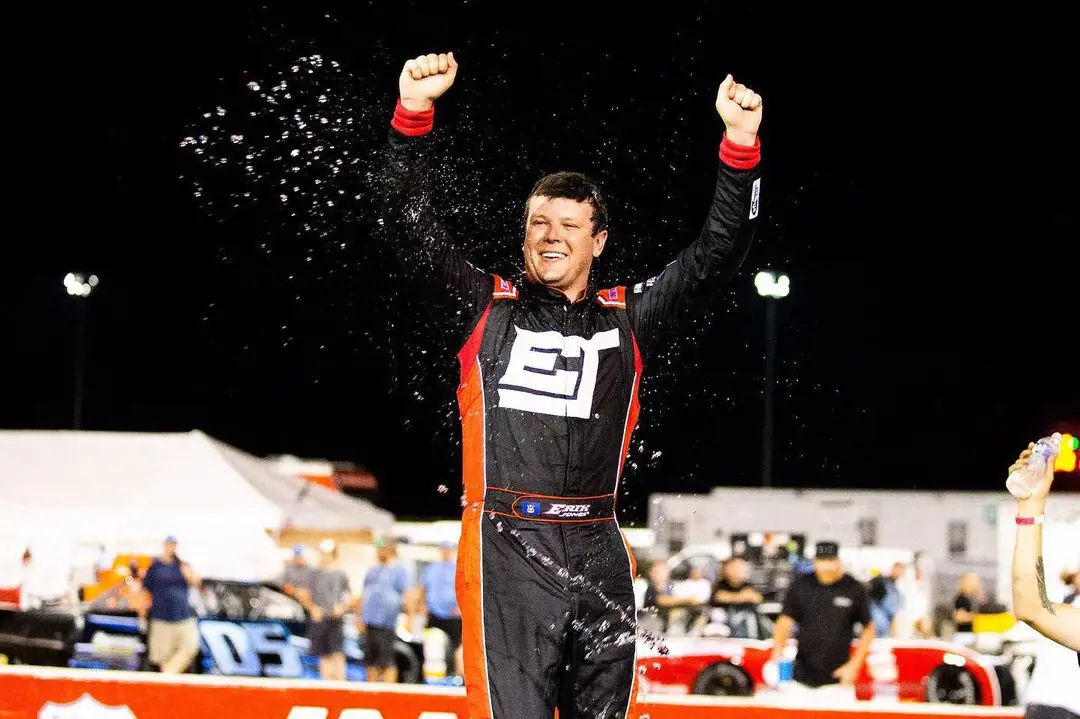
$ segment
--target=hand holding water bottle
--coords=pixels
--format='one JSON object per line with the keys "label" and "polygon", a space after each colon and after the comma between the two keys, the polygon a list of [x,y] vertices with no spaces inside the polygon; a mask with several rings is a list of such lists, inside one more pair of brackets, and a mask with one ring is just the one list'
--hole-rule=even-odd
{"label": "hand holding water bottle", "polygon": [[1008,491],[1022,503],[1041,505],[1049,493],[1054,477],[1054,461],[1059,451],[1061,439],[1060,433],[1055,433],[1050,436],[1042,438],[1036,443],[1029,443],[1028,447],[1009,468],[1009,474],[1006,484]]}

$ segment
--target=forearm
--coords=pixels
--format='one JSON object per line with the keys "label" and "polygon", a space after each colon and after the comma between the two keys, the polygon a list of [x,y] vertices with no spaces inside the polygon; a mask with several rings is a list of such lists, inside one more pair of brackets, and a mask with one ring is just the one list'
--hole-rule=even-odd
{"label": "forearm", "polygon": [[433,187],[432,142],[429,135],[433,127],[433,107],[426,113],[413,112],[406,108],[402,100],[395,107],[381,180],[381,224],[387,240],[408,278],[426,293],[429,306],[453,305],[451,313],[441,313],[451,318],[459,317],[457,311],[463,308],[475,310],[485,304],[491,292],[491,281],[485,273],[468,262],[455,246],[455,242],[438,216],[433,200],[437,193]]}
{"label": "forearm", "polygon": [[788,643],[793,625],[793,620],[785,615],[782,615],[777,621],[774,628],[772,655],[774,659],[778,658]]}
{"label": "forearm", "polygon": [[422,613],[424,605],[422,600],[422,596],[417,590],[410,590],[406,593],[404,602],[406,613],[410,616],[415,616]]}
{"label": "forearm", "polygon": [[707,219],[697,240],[682,259],[693,280],[708,281],[710,285],[721,285],[731,278],[742,263],[751,245],[756,230],[760,197],[760,143],[756,141],[750,146],[737,144],[725,135],[720,147],[720,165],[712,202]]}
{"label": "forearm", "polygon": [[[1042,524],[1017,524],[1012,570],[1013,610],[1019,619],[1026,622],[1043,612],[1054,613],[1054,608],[1046,593],[1045,577],[1042,553]],[[1037,504],[1024,504],[1019,507],[1018,517],[1035,517],[1044,514],[1044,506]]]}
{"label": "forearm", "polygon": [[862,632],[854,654],[851,661],[855,663],[856,666],[861,667],[865,661],[871,648],[875,635],[875,630],[873,622],[868,622],[864,627]]}
{"label": "forearm", "polygon": [[646,349],[657,346],[663,338],[685,330],[696,316],[710,308],[744,261],[753,241],[759,220],[760,182],[760,143],[751,146],[739,145],[725,137],[720,147],[720,162],[712,201],[698,237],[681,251],[659,275],[634,287],[628,309],[635,334]]}
{"label": "forearm", "polygon": [[189,587],[199,587],[201,580],[199,576],[189,567],[182,567],[182,574],[185,581]]}

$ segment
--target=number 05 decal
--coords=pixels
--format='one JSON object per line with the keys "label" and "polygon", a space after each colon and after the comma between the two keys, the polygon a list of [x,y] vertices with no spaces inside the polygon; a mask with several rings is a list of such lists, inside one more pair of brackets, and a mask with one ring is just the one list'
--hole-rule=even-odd
{"label": "number 05 decal", "polygon": [[213,660],[218,672],[223,675],[260,676],[295,678],[303,676],[303,666],[300,651],[290,643],[288,631],[281,625],[258,623],[247,623],[212,620],[202,620],[199,625],[204,650]]}

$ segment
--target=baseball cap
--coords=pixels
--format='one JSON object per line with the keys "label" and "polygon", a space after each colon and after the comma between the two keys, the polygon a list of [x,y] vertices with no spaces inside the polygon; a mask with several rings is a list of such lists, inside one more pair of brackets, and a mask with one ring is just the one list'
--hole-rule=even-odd
{"label": "baseball cap", "polygon": [[298,557],[303,556],[305,550],[304,546],[300,544],[295,544],[297,545],[293,545],[292,550],[294,557]]}
{"label": "baseball cap", "polygon": [[821,541],[816,543],[815,548],[815,559],[835,559],[839,557],[839,544],[833,541]]}
{"label": "baseball cap", "polygon": [[441,540],[438,546],[443,549],[452,549],[456,547],[457,543],[453,541],[449,540]]}
{"label": "baseball cap", "polygon": [[176,535],[170,534],[165,537],[164,542],[167,543],[177,543],[177,539]]}

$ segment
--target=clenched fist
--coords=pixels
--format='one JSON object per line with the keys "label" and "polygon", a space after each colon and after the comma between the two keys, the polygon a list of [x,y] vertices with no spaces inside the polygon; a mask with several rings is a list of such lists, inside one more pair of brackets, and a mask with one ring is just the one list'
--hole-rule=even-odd
{"label": "clenched fist", "polygon": [[737,144],[753,146],[762,117],[762,97],[743,84],[737,84],[729,73],[720,86],[716,102],[716,108],[726,127],[728,139]]}
{"label": "clenched fist", "polygon": [[452,53],[423,55],[406,62],[399,79],[399,88],[401,104],[407,109],[416,112],[427,111],[432,107],[434,100],[443,95],[452,85],[456,76],[458,65]]}

